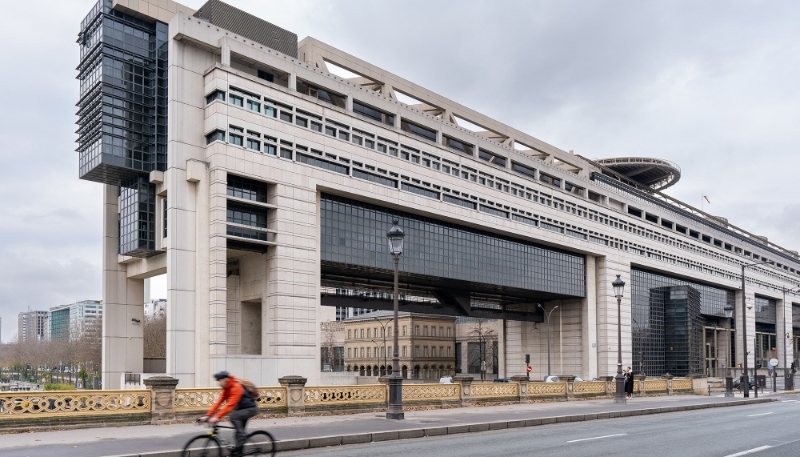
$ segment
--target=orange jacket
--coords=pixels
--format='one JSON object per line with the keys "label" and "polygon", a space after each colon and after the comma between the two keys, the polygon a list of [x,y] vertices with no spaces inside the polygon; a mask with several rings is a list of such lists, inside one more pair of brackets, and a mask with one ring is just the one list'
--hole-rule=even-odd
{"label": "orange jacket", "polygon": [[[244,394],[244,388],[236,379],[232,374],[218,399],[207,412],[206,416],[211,416],[219,409],[216,416],[220,419],[233,410],[239,402]],[[224,401],[225,402],[225,406],[221,408],[220,407]]]}

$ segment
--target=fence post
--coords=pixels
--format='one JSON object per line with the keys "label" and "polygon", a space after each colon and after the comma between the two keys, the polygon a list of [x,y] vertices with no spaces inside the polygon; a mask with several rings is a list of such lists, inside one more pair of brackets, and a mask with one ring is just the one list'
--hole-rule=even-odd
{"label": "fence post", "polygon": [[675,377],[667,372],[666,374],[662,375],[662,380],[663,378],[666,382],[667,386],[667,395],[673,395],[672,380]]}
{"label": "fence post", "polygon": [[524,375],[516,375],[511,377],[511,380],[519,384],[519,403],[528,402],[528,384],[529,380],[528,376]]}
{"label": "fence post", "polygon": [[559,381],[566,381],[566,399],[569,400],[574,398],[574,381],[576,376],[572,375],[559,375]]}
{"label": "fence post", "polygon": [[600,380],[605,382],[606,388],[606,395],[614,395],[616,391],[616,388],[614,383],[615,377],[613,376],[600,376],[599,378]]}
{"label": "fence post", "polygon": [[167,423],[176,420],[174,403],[176,386],[179,382],[178,379],[167,376],[155,376],[146,379],[143,381],[145,385],[151,392],[151,424],[155,425]]}
{"label": "fence post", "polygon": [[634,380],[636,381],[638,389],[638,392],[640,396],[644,396],[644,381],[646,377],[643,375],[634,375]]}
{"label": "fence post", "polygon": [[287,405],[287,416],[291,417],[296,416],[302,416],[305,414],[304,397],[304,387],[308,379],[294,374],[289,376],[285,376],[278,379],[280,385],[287,389],[287,395],[286,399]]}
{"label": "fence post", "polygon": [[474,378],[473,376],[457,375],[455,377],[455,382],[458,382],[461,386],[461,407],[469,406],[473,403],[472,399],[471,390],[471,385]]}

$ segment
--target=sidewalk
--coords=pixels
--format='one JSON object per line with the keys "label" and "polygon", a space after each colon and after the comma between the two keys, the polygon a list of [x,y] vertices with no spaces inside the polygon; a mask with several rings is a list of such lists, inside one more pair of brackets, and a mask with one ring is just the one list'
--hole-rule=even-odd
{"label": "sidewalk", "polygon": [[[248,429],[267,429],[280,441],[278,450],[289,450],[470,432],[581,421],[717,407],[733,406],[778,401],[779,396],[755,399],[728,398],[715,396],[678,395],[661,397],[631,398],[626,405],[617,405],[610,399],[566,402],[537,403],[415,411],[408,411],[404,421],[388,421],[383,413],[368,413],[347,415],[262,419],[250,421]],[[177,457],[188,438],[205,430],[189,423],[157,426],[136,426],[41,432],[0,435],[0,453],[5,457],[25,456],[92,457],[107,456]]]}

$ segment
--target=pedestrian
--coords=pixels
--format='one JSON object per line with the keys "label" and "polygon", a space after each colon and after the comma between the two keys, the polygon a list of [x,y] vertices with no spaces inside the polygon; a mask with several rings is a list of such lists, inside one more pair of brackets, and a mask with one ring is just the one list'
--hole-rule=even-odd
{"label": "pedestrian", "polygon": [[634,380],[631,367],[628,367],[624,374],[624,386],[627,398],[632,398]]}

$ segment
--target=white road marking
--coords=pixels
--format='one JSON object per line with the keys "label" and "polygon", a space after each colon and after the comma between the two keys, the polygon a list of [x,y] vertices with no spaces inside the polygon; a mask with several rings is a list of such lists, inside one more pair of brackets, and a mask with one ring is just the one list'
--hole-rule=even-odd
{"label": "white road marking", "polygon": [[774,413],[772,412],[769,412],[765,413],[749,415],[746,417],[755,417],[769,415]]}
{"label": "white road marking", "polygon": [[796,402],[800,401],[800,400],[785,400],[783,401],[780,402]]}
{"label": "white road marking", "polygon": [[771,448],[772,447],[768,445],[764,445],[766,446],[763,446],[744,451],[738,453],[732,454],[725,456],[726,457],[737,457],[745,455],[754,453]]}
{"label": "white road marking", "polygon": [[602,439],[612,437],[625,436],[628,434],[624,433],[623,434],[619,434],[607,435],[595,437],[572,440],[567,441],[567,443],[571,443],[584,441]]}

